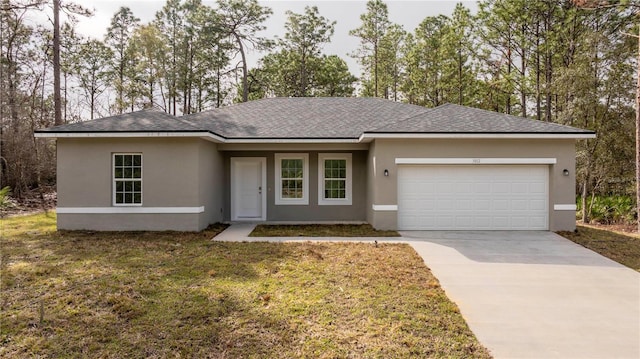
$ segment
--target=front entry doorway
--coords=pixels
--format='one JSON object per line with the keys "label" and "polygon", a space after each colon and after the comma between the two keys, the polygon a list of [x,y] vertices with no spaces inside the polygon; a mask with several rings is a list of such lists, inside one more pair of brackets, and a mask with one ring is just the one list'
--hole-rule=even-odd
{"label": "front entry doorway", "polygon": [[266,220],[266,158],[262,157],[231,157],[231,219],[237,221]]}

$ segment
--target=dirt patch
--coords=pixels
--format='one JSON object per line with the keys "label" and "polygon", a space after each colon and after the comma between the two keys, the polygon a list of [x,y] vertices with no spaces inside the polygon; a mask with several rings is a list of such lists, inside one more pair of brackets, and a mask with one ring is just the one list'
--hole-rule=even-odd
{"label": "dirt patch", "polygon": [[26,192],[20,199],[9,196],[8,201],[8,206],[0,211],[3,216],[11,216],[31,214],[55,209],[57,202],[57,193],[54,186],[44,186],[39,189],[33,189]]}
{"label": "dirt patch", "polygon": [[638,235],[638,226],[635,224],[602,224],[596,223],[584,224],[580,222],[576,222],[578,226],[582,226],[592,228],[608,231],[627,234]]}

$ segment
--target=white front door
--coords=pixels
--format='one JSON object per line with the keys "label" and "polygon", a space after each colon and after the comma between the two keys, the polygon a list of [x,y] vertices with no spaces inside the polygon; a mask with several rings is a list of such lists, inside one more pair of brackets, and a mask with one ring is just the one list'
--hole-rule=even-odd
{"label": "white front door", "polygon": [[232,220],[266,220],[266,158],[250,157],[233,157],[231,160],[231,208]]}

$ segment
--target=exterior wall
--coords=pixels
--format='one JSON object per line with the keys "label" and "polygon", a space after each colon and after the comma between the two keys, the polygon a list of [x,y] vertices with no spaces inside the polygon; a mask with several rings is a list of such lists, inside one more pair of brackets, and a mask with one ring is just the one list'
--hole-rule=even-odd
{"label": "exterior wall", "polygon": [[[220,220],[221,194],[215,189],[222,184],[221,167],[222,159],[217,153],[215,144],[193,138],[159,138],[63,139],[57,140],[58,182],[58,229],[124,230],[183,230],[194,231],[203,229],[210,223]],[[142,206],[121,207],[112,205],[112,153],[142,153]],[[59,213],[66,208],[83,209],[105,208],[126,212],[122,213]],[[174,208],[195,208],[204,207],[204,213],[175,213]],[[126,213],[149,208],[164,208],[167,213]]]}
{"label": "exterior wall", "polygon": [[199,179],[198,183],[199,187],[199,197],[205,208],[205,212],[201,213],[198,228],[205,228],[210,224],[223,221],[224,192],[225,188],[224,181],[224,159],[222,153],[218,151],[216,144],[208,141],[201,140],[199,143]]}
{"label": "exterior wall", "polygon": [[[312,151],[305,151],[295,146],[281,146],[283,150],[255,151],[224,151],[225,194],[224,213],[224,221],[231,221],[231,216],[230,212],[231,196],[230,192],[231,178],[230,162],[232,157],[266,157],[267,161],[267,221],[290,221],[294,222],[333,221],[353,221],[364,222],[366,218],[367,152],[360,150],[350,151],[344,150],[334,151],[331,146],[327,146],[328,150]],[[275,205],[275,168],[274,153],[288,153],[286,152],[303,153],[309,153],[309,205]],[[352,153],[352,205],[318,205],[318,153]]]}
{"label": "exterior wall", "polygon": [[[553,210],[556,204],[575,205],[575,141],[571,139],[564,140],[552,139],[545,140],[487,139],[440,139],[418,140],[386,140],[377,139],[371,146],[368,158],[369,170],[368,197],[373,204],[367,206],[367,219],[375,227],[381,229],[397,229],[397,210],[374,210],[371,205],[397,205],[397,177],[398,167],[395,163],[395,158],[557,158],[557,163],[550,166],[549,177],[549,230],[575,230],[575,210]],[[389,177],[383,177],[384,169],[389,169]],[[566,177],[562,173],[564,169],[568,169],[570,174]]]}

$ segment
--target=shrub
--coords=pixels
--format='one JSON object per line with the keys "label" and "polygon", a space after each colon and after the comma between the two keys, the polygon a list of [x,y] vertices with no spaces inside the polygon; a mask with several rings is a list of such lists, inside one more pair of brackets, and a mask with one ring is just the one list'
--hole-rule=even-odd
{"label": "shrub", "polygon": [[[591,222],[605,224],[633,224],[637,219],[637,209],[635,204],[635,200],[631,196],[617,195],[601,196],[597,195],[592,197],[588,197],[586,202],[587,210],[587,216]],[[582,219],[582,199],[579,195],[576,200],[577,206],[577,218]]]}

